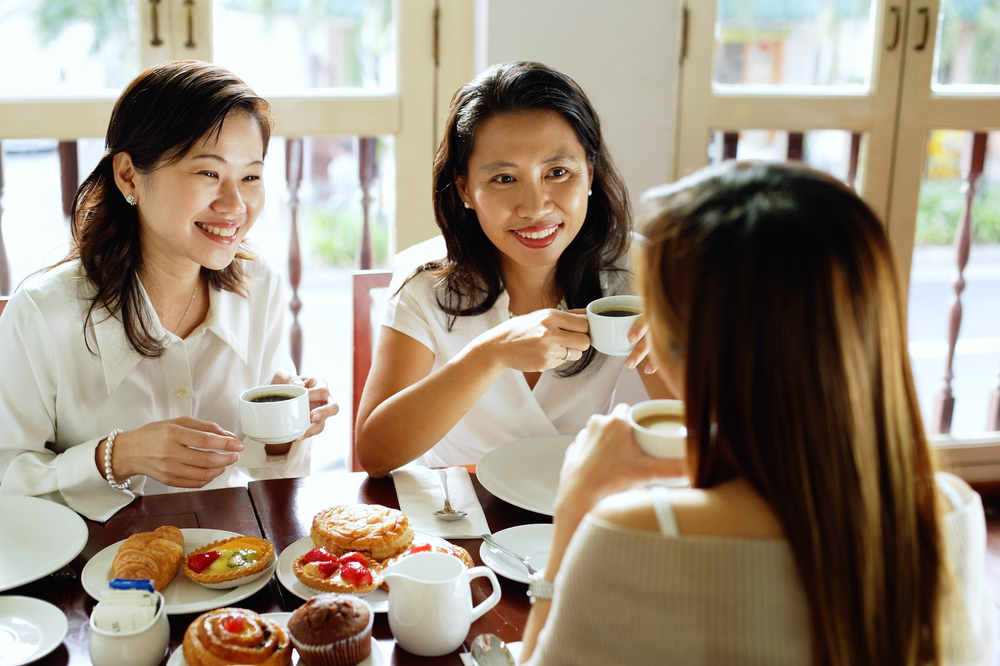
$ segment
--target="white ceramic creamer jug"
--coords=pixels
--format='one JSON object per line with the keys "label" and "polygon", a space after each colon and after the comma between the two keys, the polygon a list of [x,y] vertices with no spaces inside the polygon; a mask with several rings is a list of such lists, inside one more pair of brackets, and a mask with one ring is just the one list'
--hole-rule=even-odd
{"label": "white ceramic creamer jug", "polygon": [[[389,587],[388,612],[389,625],[396,641],[406,651],[419,656],[440,656],[454,651],[463,643],[472,623],[497,604],[502,594],[495,573],[486,567],[467,569],[460,560],[448,554],[436,552],[425,552],[407,556],[384,571],[384,578]],[[493,593],[473,609],[470,583],[476,577],[487,577],[492,583]]]}

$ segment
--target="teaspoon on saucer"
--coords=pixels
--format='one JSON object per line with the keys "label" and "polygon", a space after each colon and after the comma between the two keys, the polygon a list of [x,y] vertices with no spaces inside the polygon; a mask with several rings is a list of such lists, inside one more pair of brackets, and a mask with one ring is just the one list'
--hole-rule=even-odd
{"label": "teaspoon on saucer", "polygon": [[471,644],[471,655],[472,663],[476,666],[517,666],[511,652],[499,637],[490,633],[484,633],[477,636]]}
{"label": "teaspoon on saucer", "polygon": [[466,516],[467,512],[459,510],[455,510],[451,507],[447,479],[447,472],[444,468],[437,471],[444,495],[444,507],[440,510],[433,512],[433,515],[437,518],[444,521],[453,521],[458,520]]}

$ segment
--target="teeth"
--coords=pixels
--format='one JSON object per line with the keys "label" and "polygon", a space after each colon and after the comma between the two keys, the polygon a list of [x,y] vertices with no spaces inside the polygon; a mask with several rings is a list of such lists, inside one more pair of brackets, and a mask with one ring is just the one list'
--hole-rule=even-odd
{"label": "teeth", "polygon": [[198,227],[212,234],[227,238],[235,235],[239,227],[220,228],[218,227],[204,225],[200,223],[196,223]]}
{"label": "teeth", "polygon": [[558,227],[554,226],[540,231],[528,232],[514,231],[521,237],[529,239],[539,239],[547,237],[555,233]]}

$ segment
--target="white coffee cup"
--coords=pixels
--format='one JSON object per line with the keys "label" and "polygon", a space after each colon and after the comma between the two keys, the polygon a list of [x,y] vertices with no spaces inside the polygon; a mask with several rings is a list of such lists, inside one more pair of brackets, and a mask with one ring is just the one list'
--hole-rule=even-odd
{"label": "white coffee cup", "polygon": [[93,613],[90,619],[90,632],[89,655],[94,666],[156,666],[162,662],[170,637],[170,628],[165,609],[166,604],[161,593],[157,592],[157,609],[151,623],[146,627],[131,631],[118,633],[97,627]]}
{"label": "white coffee cup", "polygon": [[[290,384],[278,384],[258,387],[246,390],[239,396],[239,406],[242,429],[247,436],[265,444],[280,444],[293,441],[304,435],[310,426],[308,390],[304,387]],[[269,397],[279,398],[273,401],[259,401]]]}
{"label": "white coffee cup", "polygon": [[684,402],[679,400],[650,400],[635,404],[628,411],[627,419],[633,431],[633,435],[640,448],[648,455],[655,458],[670,459],[685,459],[687,451],[687,431],[684,420],[685,416]]}
{"label": "white coffee cup", "polygon": [[[393,636],[399,646],[411,653],[420,656],[441,656],[455,651],[464,641],[472,623],[497,604],[501,596],[500,586],[493,571],[483,566],[467,569],[460,559],[448,554],[437,552],[424,552],[405,557],[384,571],[383,576],[389,586],[388,619]],[[491,581],[494,592],[485,600],[473,608],[470,584],[477,577],[486,577]]]}
{"label": "white coffee cup", "polygon": [[[605,297],[591,302],[587,307],[586,315],[588,321],[591,344],[597,351],[612,356],[627,356],[637,344],[628,342],[628,335],[637,319],[641,316],[643,309],[642,297],[631,295]],[[636,314],[625,316],[611,316],[603,313],[617,312],[631,311]]]}

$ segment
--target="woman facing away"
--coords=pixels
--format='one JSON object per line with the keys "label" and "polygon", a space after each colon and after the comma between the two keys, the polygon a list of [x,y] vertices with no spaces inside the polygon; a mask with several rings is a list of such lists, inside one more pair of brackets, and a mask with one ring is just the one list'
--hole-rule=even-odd
{"label": "woman facing away", "polygon": [[104,157],[78,190],[71,215],[73,243],[69,256],[50,270],[28,280],[11,299],[0,321],[0,418],[4,432],[0,445],[0,493],[42,496],[62,502],[90,519],[105,520],[140,493],[244,485],[250,479],[309,474],[310,442],[265,445],[242,436],[238,420],[238,396],[245,389],[269,383],[300,383],[309,389],[312,425],[303,438],[317,434],[337,410],[322,379],[298,378],[282,343],[284,300],[280,279],[256,259],[244,241],[264,205],[263,164],[271,128],[270,106],[230,72],[208,64],[190,61],[165,63],[140,74],[118,98],[109,124]]}
{"label": "woman facing away", "polygon": [[[500,444],[529,437],[577,433],[592,414],[608,412],[622,366],[644,368],[640,373],[651,396],[665,395],[665,390],[645,362],[644,324],[636,326],[631,334],[639,343],[628,359],[605,357],[591,348],[583,307],[602,296],[632,292],[630,268],[631,220],[627,191],[604,143],[598,117],[583,91],[567,76],[538,63],[514,62],[493,67],[455,93],[434,165],[434,210],[447,249],[428,262],[399,257],[371,369],[359,408],[356,437],[358,458],[370,475],[379,477],[412,460],[431,466],[477,463],[482,455]],[[427,252],[419,246],[410,256]]]}
{"label": "woman facing away", "polygon": [[[709,170],[655,195],[650,202],[650,242],[639,274],[649,322],[650,354],[666,384],[685,399],[690,491],[635,484],[679,472],[680,462],[647,458],[636,445],[620,405],[611,416],[596,416],[570,447],[561,475],[555,511],[555,538],[543,579],[530,587],[538,595],[525,634],[527,664],[552,664],[989,664],[997,642],[997,615],[984,583],[985,524],[981,498],[957,477],[935,471],[919,411],[908,359],[902,297],[886,235],[875,215],[851,190],[829,177],[799,166],[744,164]],[[554,580],[554,600],[547,601],[546,582]]]}

